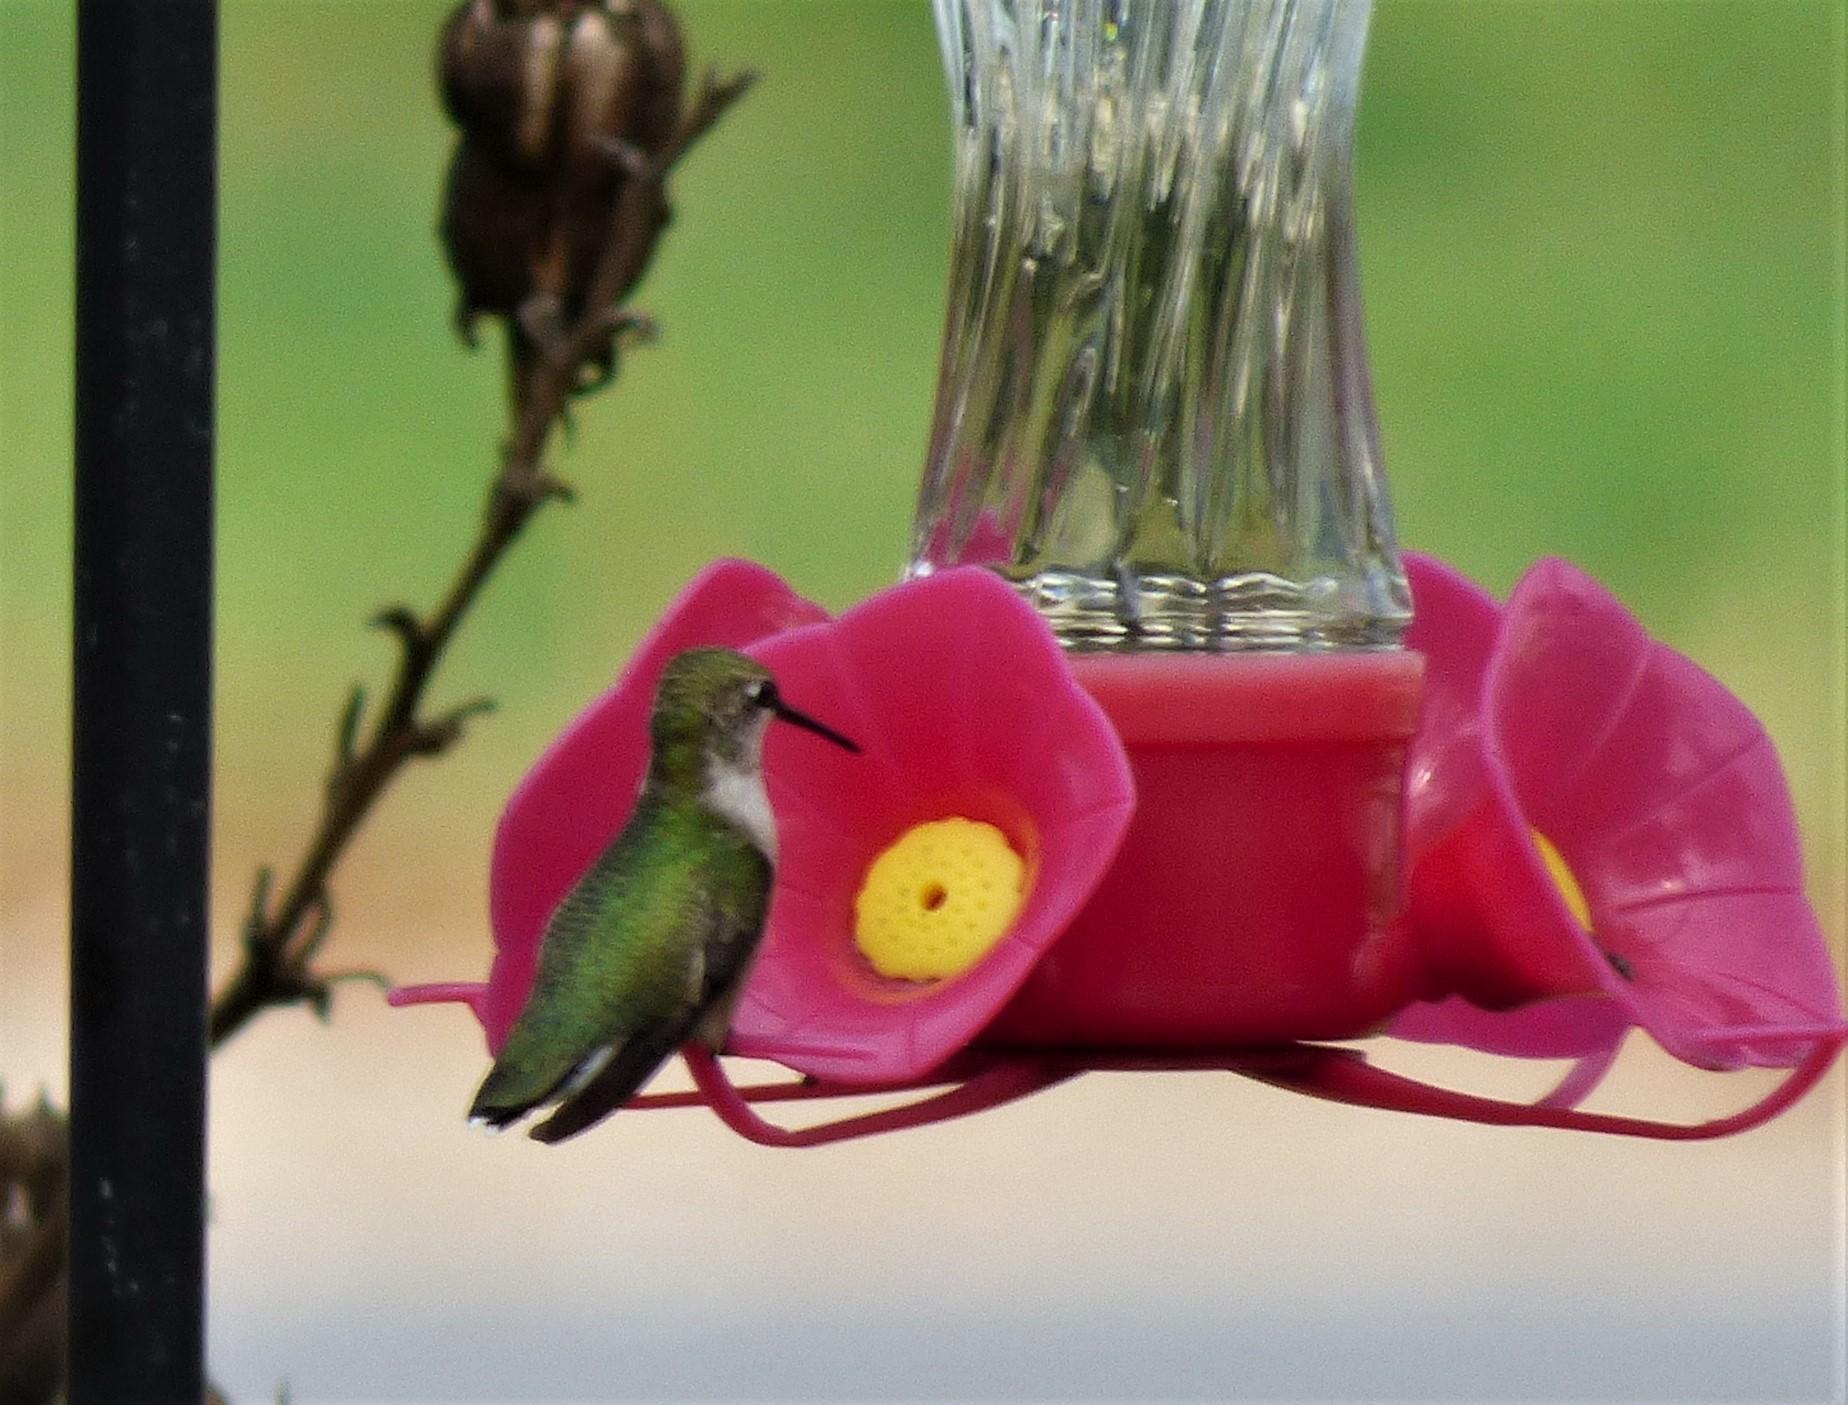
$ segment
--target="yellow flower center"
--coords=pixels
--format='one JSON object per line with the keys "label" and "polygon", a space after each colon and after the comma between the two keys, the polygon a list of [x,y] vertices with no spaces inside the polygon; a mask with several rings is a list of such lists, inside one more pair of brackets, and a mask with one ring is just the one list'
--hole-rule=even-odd
{"label": "yellow flower center", "polygon": [[1568,908],[1581,927],[1588,931],[1592,929],[1591,913],[1583,892],[1567,861],[1552,842],[1536,829],[1530,832],[1550,875],[1565,901]]}
{"label": "yellow flower center", "polygon": [[921,981],[942,980],[968,970],[1008,932],[1024,903],[1025,863],[995,826],[954,816],[913,826],[874,859],[855,898],[855,942],[875,971],[888,978]]}

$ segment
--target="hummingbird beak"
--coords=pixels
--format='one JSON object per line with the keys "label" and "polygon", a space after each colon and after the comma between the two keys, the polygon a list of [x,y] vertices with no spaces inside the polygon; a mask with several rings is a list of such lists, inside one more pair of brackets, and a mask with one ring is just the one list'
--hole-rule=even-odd
{"label": "hummingbird beak", "polygon": [[773,690],[764,700],[764,704],[775,717],[815,734],[855,754],[859,754],[862,750],[856,743],[822,723],[790,706]]}

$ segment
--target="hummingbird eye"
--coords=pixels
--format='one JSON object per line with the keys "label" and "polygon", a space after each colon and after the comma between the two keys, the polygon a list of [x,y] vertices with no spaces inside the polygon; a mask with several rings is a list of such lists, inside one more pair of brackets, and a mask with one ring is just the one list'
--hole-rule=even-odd
{"label": "hummingbird eye", "polygon": [[775,705],[777,697],[775,686],[773,682],[766,680],[752,684],[747,693],[747,697],[753,705],[768,707]]}

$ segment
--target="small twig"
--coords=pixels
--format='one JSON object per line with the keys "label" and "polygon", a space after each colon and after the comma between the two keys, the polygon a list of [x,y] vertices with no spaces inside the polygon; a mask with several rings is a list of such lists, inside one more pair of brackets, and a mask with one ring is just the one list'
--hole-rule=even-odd
{"label": "small twig", "polygon": [[370,969],[347,970],[317,972],[317,988],[309,998],[310,1005],[318,1019],[325,1023],[332,1019],[332,992],[335,987],[342,984],[361,983],[373,985],[382,993],[391,990],[390,980],[381,972]]}
{"label": "small twig", "polygon": [[666,177],[686,152],[756,80],[749,72],[722,81],[710,72],[670,138],[645,157],[628,150],[612,156],[630,165],[581,316],[565,332],[557,355],[535,356],[518,391],[511,430],[476,538],[434,613],[424,618],[404,603],[387,606],[372,621],[397,636],[400,656],[390,686],[367,731],[365,692],[355,687],[338,717],[323,811],[309,846],[272,909],[269,870],[260,871],[245,929],[243,962],[211,1003],[210,1040],[219,1046],[264,1007],[303,1003],[325,1013],[336,979],[375,978],[371,972],[338,977],[314,970],[313,961],[332,921],[327,882],[354,834],[401,768],[415,758],[437,756],[460,740],[467,721],[492,709],[492,699],[478,698],[426,718],[420,710],[448,643],[496,566],[536,510],[553,499],[569,500],[572,490],[545,470],[542,453],[573,395],[584,389],[584,371],[610,362],[615,340],[627,334],[652,334],[653,323],[626,307],[626,300],[644,271],[667,219]]}
{"label": "small twig", "polygon": [[365,699],[365,691],[362,685],[355,684],[336,728],[336,743],[333,772],[330,776],[330,783],[352,764],[355,758],[359,726],[363,714]]}

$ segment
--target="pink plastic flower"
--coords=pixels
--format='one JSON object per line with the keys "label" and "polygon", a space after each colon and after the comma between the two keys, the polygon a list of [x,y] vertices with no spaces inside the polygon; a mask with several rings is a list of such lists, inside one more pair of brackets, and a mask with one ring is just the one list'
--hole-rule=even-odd
{"label": "pink plastic flower", "polygon": [[[1502,623],[1503,609],[1483,588],[1432,558],[1407,552],[1403,559],[1414,602],[1414,618],[1405,643],[1425,656],[1425,678],[1419,725],[1406,762],[1406,848],[1413,867],[1481,803],[1487,788],[1482,719],[1482,685]],[[1590,1058],[1596,1062],[1588,1080],[1576,1080],[1554,1094],[1585,1091],[1608,1064],[1631,1024],[1626,1007],[1599,991],[1593,994],[1542,999],[1510,1009],[1486,1010],[1459,996],[1411,1005],[1396,1018],[1389,1032],[1396,1037],[1422,1042],[1458,1044],[1493,1053],[1532,1058]],[[1426,944],[1474,946],[1480,938],[1479,924],[1471,917],[1454,934],[1429,912],[1429,893],[1425,893],[1425,920],[1418,934]]]}
{"label": "pink plastic flower", "polygon": [[[1428,700],[1408,772],[1408,851],[1413,865],[1408,920],[1441,985],[1472,1001],[1412,1008],[1392,1032],[1518,1053],[1583,1054],[1614,1045],[1620,1021],[1642,1025],[1670,1054],[1701,1067],[1793,1066],[1844,1025],[1835,977],[1815,916],[1803,894],[1799,842],[1788,792],[1770,740],[1751,712],[1698,666],[1648,636],[1608,591],[1562,560],[1541,561],[1522,578],[1504,612],[1474,586],[1432,560],[1408,557],[1418,619],[1412,642],[1428,655]],[[1564,868],[1549,869],[1549,844]]]}
{"label": "pink plastic flower", "polygon": [[[909,1079],[927,1073],[968,1042],[996,1014],[1091,894],[1118,848],[1135,803],[1124,748],[1098,705],[1077,685],[1049,628],[1008,586],[984,568],[957,568],[889,590],[833,621],[766,640],[748,650],[774,672],[786,694],[860,742],[864,756],[834,755],[774,733],[766,745],[766,773],[781,849],[767,938],[733,1025],[735,1045],[815,1076],[856,1083]],[[997,828],[1025,863],[1022,905],[1003,936],[963,973],[929,983],[885,979],[864,960],[854,941],[856,894],[874,859],[914,828],[954,816]]]}
{"label": "pink plastic flower", "polygon": [[[1088,897],[1116,851],[1134,803],[1127,759],[1103,712],[1077,686],[1047,626],[1004,583],[982,568],[957,569],[887,590],[833,622],[763,568],[733,561],[716,564],[687,587],[615,685],[580,715],[521,783],[502,818],[493,855],[491,903],[496,952],[488,982],[414,987],[393,992],[393,1003],[468,1002],[497,1050],[528,995],[545,923],[566,892],[628,820],[647,761],[647,716],[661,670],[676,652],[705,644],[745,648],[772,669],[785,698],[855,739],[863,752],[850,756],[789,728],[770,729],[764,766],[780,845],[765,943],[734,1020],[731,1051],[780,1060],[798,1071],[858,1083],[900,1081],[924,1075],[962,1048],[1001,1007]],[[985,955],[957,975],[929,982],[881,978],[854,946],[854,902],[872,861],[912,827],[953,816],[995,827],[1022,862],[1020,905]]]}
{"label": "pink plastic flower", "polygon": [[529,993],[546,922],[565,894],[621,829],[633,808],[648,761],[648,718],[656,687],[669,659],[684,650],[704,646],[741,648],[765,636],[827,618],[825,610],[795,594],[767,568],[739,560],[721,560],[708,567],[685,588],[641,645],[615,684],[585,709],[544,754],[511,797],[497,831],[490,877],[490,908],[496,951],[488,981],[415,986],[391,992],[393,1005],[458,1001],[468,1004],[482,1024],[491,1053],[498,1051]]}

